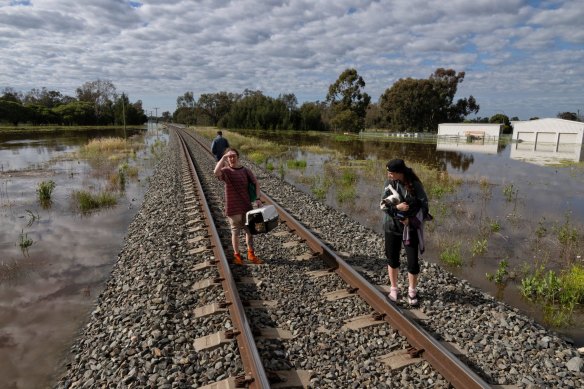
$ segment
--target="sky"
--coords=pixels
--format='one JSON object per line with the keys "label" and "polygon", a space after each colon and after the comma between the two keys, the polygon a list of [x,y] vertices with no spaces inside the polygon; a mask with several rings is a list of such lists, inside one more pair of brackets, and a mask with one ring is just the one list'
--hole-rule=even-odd
{"label": "sky", "polygon": [[481,108],[477,116],[486,117],[499,113],[525,120],[534,117],[554,117],[560,112],[584,113],[584,0],[322,0],[154,0],[150,1],[98,0],[0,0],[0,94],[7,86],[24,93],[44,87],[75,97],[75,90],[87,81],[110,80],[119,93],[126,93],[132,102],[141,100],[146,113],[175,112],[177,97],[192,91],[196,100],[201,94],[222,92],[241,93],[246,89],[259,90],[270,97],[293,93],[301,104],[307,101],[324,101],[329,87],[345,69],[354,67],[367,84],[364,89],[376,103],[384,91],[403,78],[427,79],[437,68],[450,68],[466,74],[455,98],[474,96]]}

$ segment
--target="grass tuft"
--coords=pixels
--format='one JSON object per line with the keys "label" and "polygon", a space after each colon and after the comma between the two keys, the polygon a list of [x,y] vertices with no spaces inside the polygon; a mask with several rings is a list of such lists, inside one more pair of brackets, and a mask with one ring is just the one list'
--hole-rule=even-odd
{"label": "grass tuft", "polygon": [[460,248],[460,243],[454,243],[446,246],[440,254],[440,260],[449,265],[458,267],[462,265],[462,258]]}
{"label": "grass tuft", "polygon": [[38,184],[37,191],[38,196],[39,200],[42,204],[44,201],[45,203],[50,201],[51,199],[52,193],[56,186],[55,182],[51,180],[47,181],[43,181]]}
{"label": "grass tuft", "polygon": [[73,191],[73,197],[77,203],[78,207],[82,213],[86,213],[97,209],[107,207],[111,207],[117,204],[117,198],[112,194],[108,192],[102,192],[97,194],[93,194],[89,192],[85,191]]}

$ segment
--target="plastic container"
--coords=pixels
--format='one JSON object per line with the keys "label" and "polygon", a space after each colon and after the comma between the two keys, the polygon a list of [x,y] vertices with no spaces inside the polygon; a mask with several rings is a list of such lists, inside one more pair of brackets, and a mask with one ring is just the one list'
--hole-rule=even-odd
{"label": "plastic container", "polygon": [[266,206],[249,211],[246,215],[246,225],[249,229],[252,235],[266,233],[272,230],[278,226],[279,216],[276,209],[273,205],[266,205]]}

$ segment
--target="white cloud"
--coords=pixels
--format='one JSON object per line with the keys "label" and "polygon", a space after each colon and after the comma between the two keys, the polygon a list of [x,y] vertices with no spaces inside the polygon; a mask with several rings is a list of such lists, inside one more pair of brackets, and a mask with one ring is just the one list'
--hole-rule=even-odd
{"label": "white cloud", "polygon": [[[417,0],[339,0],[335,1],[283,0],[206,0],[198,1],[176,0],[140,1],[100,0],[81,2],[70,0],[34,0],[12,6],[6,1],[0,4],[0,90],[8,86],[23,91],[43,87],[56,89],[70,95],[85,82],[100,79],[110,80],[133,100],[142,99],[146,109],[156,106],[160,110],[174,111],[177,97],[191,90],[196,95],[221,91],[240,93],[245,89],[262,89],[266,94],[295,93],[299,100],[324,100],[328,87],[346,67],[355,67],[364,78],[374,102],[398,78],[426,78],[439,66],[467,72],[459,96],[474,95],[485,112],[503,110],[512,116],[552,116],[561,111],[584,109],[567,103],[581,98],[584,80],[581,68],[584,39],[581,23],[584,11],[577,0],[531,2],[526,0],[429,1]],[[537,102],[532,108],[524,102]]]}

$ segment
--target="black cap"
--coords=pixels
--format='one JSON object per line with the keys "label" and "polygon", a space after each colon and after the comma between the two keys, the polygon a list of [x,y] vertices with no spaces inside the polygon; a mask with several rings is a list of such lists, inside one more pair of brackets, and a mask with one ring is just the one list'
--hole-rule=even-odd
{"label": "black cap", "polygon": [[404,173],[406,169],[406,167],[405,162],[401,159],[391,159],[387,164],[387,169],[389,172],[398,173]]}

